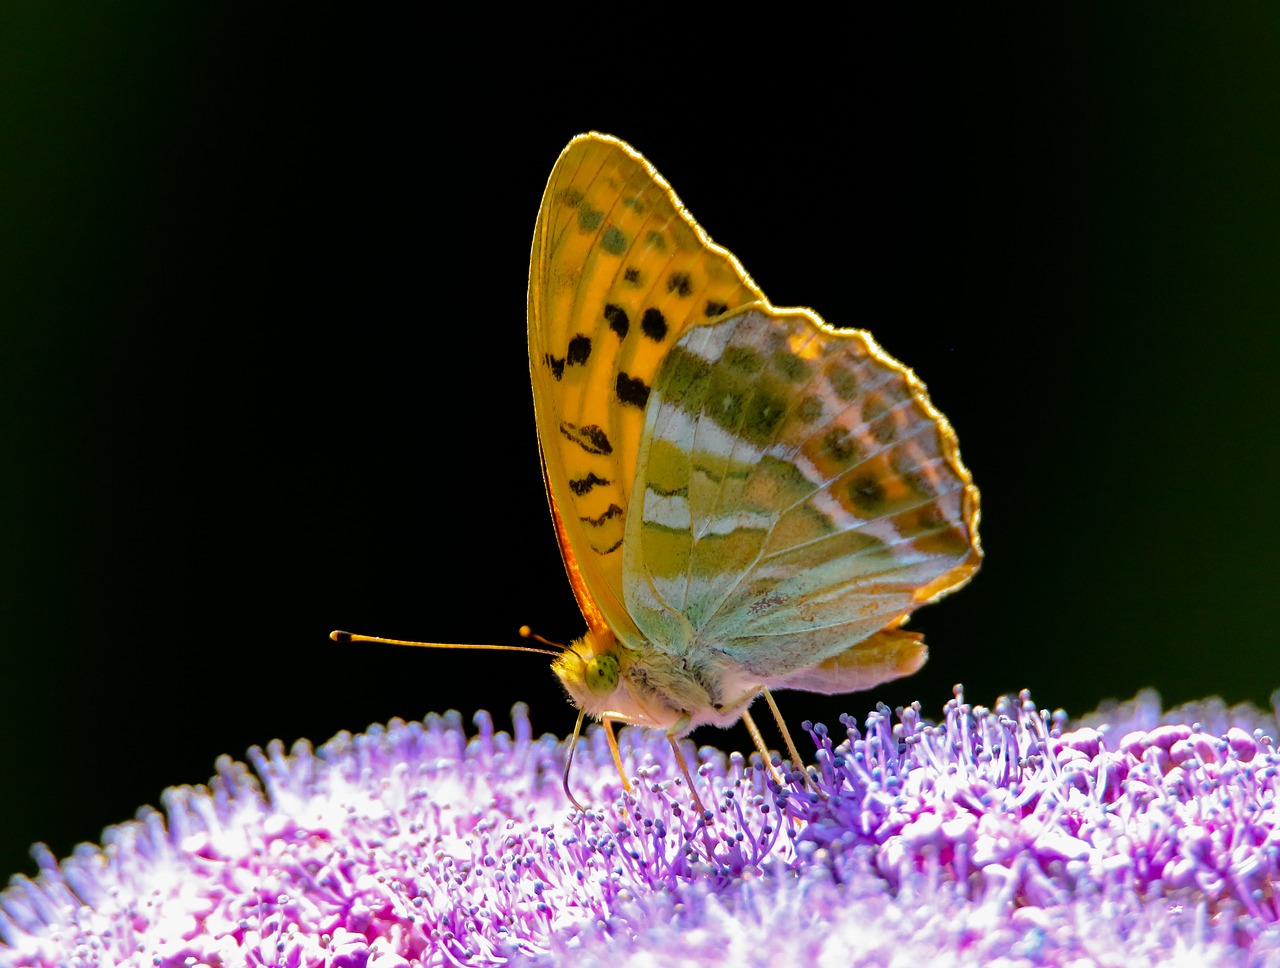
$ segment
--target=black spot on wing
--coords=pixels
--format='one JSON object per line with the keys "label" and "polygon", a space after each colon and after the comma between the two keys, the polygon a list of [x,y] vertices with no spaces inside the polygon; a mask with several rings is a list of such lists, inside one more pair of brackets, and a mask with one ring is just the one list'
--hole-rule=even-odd
{"label": "black spot on wing", "polygon": [[620,339],[625,338],[629,330],[630,321],[626,310],[615,304],[610,303],[605,305],[603,312],[611,330],[617,334]]}
{"label": "black spot on wing", "polygon": [[591,352],[591,341],[589,337],[580,334],[575,336],[569,341],[566,360],[569,366],[586,364]]}
{"label": "black spot on wing", "polygon": [[825,456],[840,466],[849,466],[860,451],[856,440],[844,427],[836,426],[827,430],[821,441],[821,449]]}
{"label": "black spot on wing", "polygon": [[624,270],[624,279],[627,284],[634,286],[639,286],[642,280],[642,274],[638,268],[632,266]]}
{"label": "black spot on wing", "polygon": [[612,447],[606,433],[597,425],[578,426],[568,422],[562,422],[559,429],[562,435],[583,449],[586,453],[597,455],[607,455],[612,453]]}
{"label": "black spot on wing", "polygon": [[606,510],[596,517],[581,516],[581,521],[594,527],[599,527],[611,520],[615,518],[620,517],[625,513],[619,505],[615,504],[610,504]]}
{"label": "black spot on wing", "polygon": [[849,481],[848,490],[855,512],[864,519],[871,519],[880,515],[885,507],[887,495],[884,485],[872,475],[864,475]]}
{"label": "black spot on wing", "polygon": [[647,405],[650,389],[641,379],[619,372],[616,383],[616,395],[620,402],[643,409]]}
{"label": "black spot on wing", "polygon": [[684,272],[674,272],[668,277],[666,289],[668,293],[675,293],[682,297],[687,297],[691,294],[693,289],[691,279],[688,273]]}
{"label": "black spot on wing", "polygon": [[591,471],[584,477],[576,479],[570,480],[569,485],[574,494],[580,497],[586,494],[596,487],[611,484],[609,480],[601,478]]}
{"label": "black spot on wing", "polygon": [[551,353],[544,354],[544,362],[551,370],[554,378],[558,381],[562,379],[565,365],[565,359],[554,357]]}
{"label": "black spot on wing", "polygon": [[668,325],[662,312],[655,308],[649,308],[644,311],[641,321],[641,329],[647,337],[656,342],[660,342],[666,337],[668,330]]}
{"label": "black spot on wing", "polygon": [[704,311],[707,318],[713,318],[721,315],[728,311],[728,307],[726,303],[712,300],[708,300],[704,308]]}

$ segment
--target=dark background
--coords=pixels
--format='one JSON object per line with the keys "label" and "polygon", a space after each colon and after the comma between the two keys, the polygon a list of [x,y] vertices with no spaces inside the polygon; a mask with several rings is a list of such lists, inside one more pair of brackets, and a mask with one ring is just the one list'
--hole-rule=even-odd
{"label": "dark background", "polygon": [[[329,16],[280,8],[17,3],[0,12],[0,873],[33,870],[26,848],[43,839],[61,856],[176,783],[204,782],[218,754],[442,710],[490,708],[502,726],[514,701],[530,702],[535,729],[566,733],[574,719],[542,657],[337,646],[325,638],[331,627],[443,641],[514,643],[519,624],[564,641],[583,631],[551,532],[538,466],[524,334],[527,255],[540,195],[557,153],[574,134],[594,128],[628,139],[654,162],[714,239],[734,251],[776,305],[809,305],[837,324],[864,326],[920,374],[956,427],[983,498],[986,563],[971,587],[916,616],[934,649],[923,674],[861,696],[781,698],[792,722],[918,699],[935,714],[960,680],[979,703],[1020,687],[1075,714],[1154,685],[1170,704],[1210,694],[1265,703],[1280,680],[1274,644],[1280,531],[1275,384],[1280,351],[1280,18],[1273,7],[1002,13],[695,25],[667,7],[632,22],[575,21],[564,11],[537,25],[500,24],[481,8],[462,26],[370,8]],[[745,746],[745,735],[704,732],[698,740]],[[499,49],[497,26],[522,46]]]}

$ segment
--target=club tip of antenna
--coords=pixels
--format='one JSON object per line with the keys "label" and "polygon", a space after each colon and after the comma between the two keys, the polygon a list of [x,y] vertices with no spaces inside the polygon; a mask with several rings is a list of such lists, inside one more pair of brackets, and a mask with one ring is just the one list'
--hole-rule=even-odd
{"label": "club tip of antenna", "polygon": [[352,633],[339,630],[330,631],[329,638],[336,642],[352,642],[354,637]]}

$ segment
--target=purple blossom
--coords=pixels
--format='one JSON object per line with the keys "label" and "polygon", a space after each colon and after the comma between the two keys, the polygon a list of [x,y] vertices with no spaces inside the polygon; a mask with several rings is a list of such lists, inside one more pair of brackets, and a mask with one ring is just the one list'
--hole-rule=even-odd
{"label": "purple blossom", "polygon": [[918,703],[893,715],[883,707],[860,726],[847,718],[839,734],[805,724],[817,748],[814,783],[793,771],[780,788],[759,760],[700,749],[695,779],[708,814],[698,813],[661,734],[624,730],[622,752],[639,781],[633,798],[623,794],[601,732],[590,733],[575,758],[574,789],[594,806],[584,815],[571,809],[561,788],[562,742],[532,736],[524,708],[513,710],[514,736],[495,732],[487,713],[475,716],[479,733],[468,740],[456,713],[339,736],[314,752],[307,743],[250,750],[250,767],[223,757],[209,786],[172,788],[163,795],[165,816],[149,808],[60,863],[39,846],[37,879],[15,878],[0,896],[0,966],[317,966],[375,968],[410,965],[990,964],[1279,965],[1280,755],[1266,732],[1277,723],[1257,710],[1201,705],[1198,718],[1162,723],[1158,701],[1149,695],[1068,729],[1064,716],[1036,709],[1026,694],[988,709],[965,704],[957,691],[938,726],[923,721]]}

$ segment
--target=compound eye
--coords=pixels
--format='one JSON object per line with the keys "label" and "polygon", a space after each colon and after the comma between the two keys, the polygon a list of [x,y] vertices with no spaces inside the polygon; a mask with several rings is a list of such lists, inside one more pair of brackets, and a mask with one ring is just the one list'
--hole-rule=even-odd
{"label": "compound eye", "polygon": [[611,655],[606,654],[593,657],[587,664],[584,677],[588,689],[592,694],[603,697],[611,694],[616,689],[620,676],[620,667],[616,658]]}

